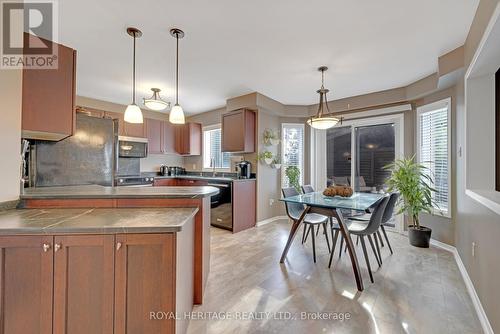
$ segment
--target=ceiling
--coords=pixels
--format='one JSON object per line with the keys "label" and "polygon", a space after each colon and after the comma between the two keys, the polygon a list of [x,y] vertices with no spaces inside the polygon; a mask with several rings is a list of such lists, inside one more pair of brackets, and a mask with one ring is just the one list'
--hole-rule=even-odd
{"label": "ceiling", "polygon": [[314,1],[292,0],[261,0],[247,1],[223,0],[201,1],[189,0],[177,1],[59,0],[59,41],[78,50],[77,75],[77,94],[84,96],[124,104],[131,103],[132,69],[132,39],[125,31],[127,26],[135,26],[143,31],[143,37],[137,40],[137,99],[150,95],[149,88],[161,87],[163,98],[174,101],[175,69],[175,41],[169,34],[170,27],[179,27],[185,31],[186,37],[180,41],[180,103],[188,114],[198,113],[224,106],[226,99],[257,91],[284,104],[295,105],[308,105],[317,103],[318,98],[315,92],[320,87],[320,73],[315,70],[319,65],[326,65],[331,69],[326,73],[325,86],[330,89],[329,99],[336,99],[404,86],[437,71],[438,57],[462,45],[465,40],[479,0],[377,0],[318,0]]}

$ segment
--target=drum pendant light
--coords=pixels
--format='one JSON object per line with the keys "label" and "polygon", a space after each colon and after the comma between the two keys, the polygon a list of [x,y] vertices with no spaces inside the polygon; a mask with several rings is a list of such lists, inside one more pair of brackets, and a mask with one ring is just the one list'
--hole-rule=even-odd
{"label": "drum pendant light", "polygon": [[[332,116],[327,115],[330,113],[327,99],[326,94],[330,91],[324,88],[324,72],[329,68],[325,66],[322,66],[317,69],[322,73],[322,83],[321,87],[317,92],[320,96],[319,104],[317,113],[315,116],[311,116],[307,121],[307,124],[316,129],[327,129],[332,127],[339,123],[340,119]],[[328,112],[324,116],[324,109]]]}
{"label": "drum pendant light", "polygon": [[137,106],[135,102],[136,92],[136,38],[142,37],[142,32],[136,28],[130,27],[126,29],[128,34],[133,37],[133,93],[132,104],[128,105],[125,111],[124,117],[124,121],[130,123],[143,123],[143,117],[141,109]]}
{"label": "drum pendant light", "polygon": [[181,29],[174,28],[170,30],[170,34],[176,39],[176,102],[172,109],[171,109],[169,117],[169,121],[174,124],[185,124],[185,118],[184,113],[182,108],[179,104],[178,97],[178,88],[179,66],[179,39],[184,38],[184,33]]}

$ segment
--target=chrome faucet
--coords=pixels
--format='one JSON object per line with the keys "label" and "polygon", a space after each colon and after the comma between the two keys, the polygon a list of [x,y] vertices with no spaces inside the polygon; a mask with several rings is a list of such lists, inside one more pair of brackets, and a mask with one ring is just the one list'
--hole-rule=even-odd
{"label": "chrome faucet", "polygon": [[211,165],[213,170],[212,175],[214,178],[216,175],[216,169],[215,162],[215,158],[211,158]]}

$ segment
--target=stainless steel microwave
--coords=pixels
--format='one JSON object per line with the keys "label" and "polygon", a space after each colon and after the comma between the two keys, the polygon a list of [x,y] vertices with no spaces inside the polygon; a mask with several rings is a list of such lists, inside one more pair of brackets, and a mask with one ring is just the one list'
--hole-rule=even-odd
{"label": "stainless steel microwave", "polygon": [[124,158],[143,158],[147,157],[148,151],[148,140],[145,138],[139,138],[131,137],[119,136],[119,143],[118,147],[119,157]]}

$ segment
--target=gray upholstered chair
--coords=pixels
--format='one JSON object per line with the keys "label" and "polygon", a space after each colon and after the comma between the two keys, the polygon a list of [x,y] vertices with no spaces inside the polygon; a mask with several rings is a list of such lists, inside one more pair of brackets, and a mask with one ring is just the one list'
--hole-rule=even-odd
{"label": "gray upholstered chair", "polygon": [[[373,252],[378,262],[379,260],[371,236],[378,230],[382,222],[382,218],[390,196],[386,196],[377,203],[368,223],[351,221],[347,226],[351,235],[359,236],[368,270],[371,282],[374,282],[367,250],[366,251],[365,237],[367,238],[371,246]],[[334,224],[332,227],[332,234],[333,240],[332,251],[330,255],[329,266],[330,268],[333,257],[336,243],[340,230],[338,224]],[[342,246],[339,251],[342,252]]]}
{"label": "gray upholstered chair", "polygon": [[[319,214],[311,213],[306,215],[303,222],[304,226],[304,232],[307,230],[308,235],[310,233],[312,237],[313,253],[313,259],[316,264],[315,232],[313,227],[317,226],[322,225],[325,233],[325,236],[329,252],[331,251],[330,246],[327,230],[328,217]],[[291,220],[295,221],[299,219],[304,209],[304,205],[299,203],[295,203],[285,202],[286,211],[287,215]],[[299,195],[299,192],[295,188],[291,187],[289,188],[282,188],[283,198]]]}

